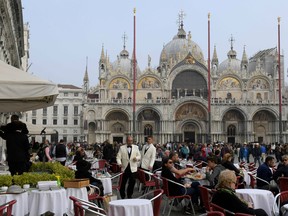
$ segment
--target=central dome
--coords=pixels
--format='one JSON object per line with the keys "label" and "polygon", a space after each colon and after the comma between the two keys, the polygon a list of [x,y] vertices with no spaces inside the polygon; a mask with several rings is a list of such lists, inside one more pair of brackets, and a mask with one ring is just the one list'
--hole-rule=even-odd
{"label": "central dome", "polygon": [[196,43],[191,40],[191,35],[189,31],[188,38],[187,40],[186,35],[186,33],[183,28],[179,28],[177,36],[174,36],[173,40],[163,47],[161,54],[160,60],[160,64],[161,66],[161,61],[163,61],[163,55],[169,63],[174,62],[175,64],[183,60],[188,54],[190,52],[195,59],[199,62],[205,65],[204,57],[203,53],[201,49]]}

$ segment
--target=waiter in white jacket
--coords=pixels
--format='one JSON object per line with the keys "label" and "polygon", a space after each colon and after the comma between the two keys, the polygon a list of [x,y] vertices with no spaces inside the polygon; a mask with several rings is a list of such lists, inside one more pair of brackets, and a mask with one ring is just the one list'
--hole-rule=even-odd
{"label": "waiter in white jacket", "polygon": [[148,171],[152,171],[153,170],[153,166],[156,158],[156,149],[154,145],[153,144],[153,138],[152,136],[148,136],[147,140],[147,144],[144,146],[143,147],[141,153],[141,168]]}
{"label": "waiter in white jacket", "polygon": [[124,173],[123,174],[122,181],[120,189],[120,195],[123,200],[126,196],[125,189],[127,181],[129,180],[127,190],[127,196],[128,198],[132,198],[134,188],[137,176],[137,165],[141,158],[140,152],[138,146],[133,144],[132,145],[133,139],[131,136],[128,136],[126,141],[127,143],[126,144],[121,146],[118,152],[116,157],[117,163],[121,169]]}

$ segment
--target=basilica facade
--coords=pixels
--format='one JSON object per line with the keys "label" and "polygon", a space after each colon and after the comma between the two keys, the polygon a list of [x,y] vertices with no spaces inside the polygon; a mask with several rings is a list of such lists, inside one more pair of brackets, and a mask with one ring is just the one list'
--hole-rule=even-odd
{"label": "basilica facade", "polygon": [[[173,141],[199,143],[210,142],[222,142],[239,143],[255,141],[263,143],[282,142],[288,141],[287,112],[287,106],[286,96],[282,97],[282,120],[280,116],[279,95],[278,54],[277,47],[265,49],[248,58],[244,48],[239,59],[231,41],[231,47],[228,51],[226,60],[219,62],[215,46],[211,60],[210,72],[210,102],[211,108],[209,113],[208,65],[201,49],[191,38],[191,33],[186,33],[182,21],[172,40],[164,46],[159,57],[159,64],[155,68],[150,65],[151,59],[148,55],[148,67],[142,71],[136,64],[135,107],[133,109],[134,67],[134,60],[127,50],[124,43],[123,49],[119,54],[116,61],[111,62],[103,47],[99,61],[99,84],[89,89],[89,78],[86,70],[84,81],[83,131],[85,138],[89,143],[108,141],[125,142],[126,136],[132,134],[137,142],[145,142],[148,135],[153,135],[156,143],[164,143]],[[281,57],[281,83],[283,94],[285,96],[283,54]],[[279,129],[281,124],[283,133]]]}

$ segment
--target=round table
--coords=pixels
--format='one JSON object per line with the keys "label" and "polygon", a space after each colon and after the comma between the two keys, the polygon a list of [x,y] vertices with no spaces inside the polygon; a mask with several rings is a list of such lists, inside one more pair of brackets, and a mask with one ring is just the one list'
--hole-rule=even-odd
{"label": "round table", "polygon": [[236,192],[237,195],[241,198],[245,200],[253,203],[255,209],[259,208],[265,210],[268,215],[271,215],[273,210],[274,198],[274,196],[272,192],[268,190],[258,189],[237,189]]}
{"label": "round table", "polygon": [[96,179],[100,180],[102,182],[104,190],[104,195],[112,194],[112,183],[111,178],[107,177],[100,177]]}
{"label": "round table", "polygon": [[56,215],[63,215],[67,210],[67,202],[68,202],[66,194],[66,190],[62,188],[63,189],[56,190],[42,191],[36,190],[32,190],[29,195],[29,205],[30,215],[40,215],[48,211],[52,212]]}
{"label": "round table", "polygon": [[88,201],[88,195],[86,187],[81,187],[83,188],[67,188],[66,191],[67,200],[68,200],[67,206],[68,210],[67,211],[67,215],[69,215],[73,216],[74,214],[74,208],[73,201],[68,197],[73,196],[77,198],[82,199],[86,201]]}
{"label": "round table", "polygon": [[28,193],[26,192],[18,194],[12,194],[6,193],[0,194],[0,205],[4,205],[3,204],[15,199],[17,202],[13,205],[12,210],[12,214],[14,215],[21,216],[28,215],[29,212],[28,207]]}
{"label": "round table", "polygon": [[109,208],[108,215],[111,216],[124,216],[122,215],[129,216],[152,216],[153,214],[153,210],[151,201],[147,199],[123,199],[119,200],[116,200],[109,202]]}

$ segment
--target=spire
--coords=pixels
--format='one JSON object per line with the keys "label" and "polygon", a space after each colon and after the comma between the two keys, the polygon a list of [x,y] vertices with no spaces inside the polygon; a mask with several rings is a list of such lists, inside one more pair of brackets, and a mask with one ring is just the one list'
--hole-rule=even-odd
{"label": "spire", "polygon": [[88,57],[86,57],[86,68],[84,77],[83,81],[84,83],[89,82],[88,71],[87,67],[88,69]]}
{"label": "spire", "polygon": [[161,53],[160,60],[162,62],[167,62],[167,55],[164,47],[166,46],[164,45],[163,44],[163,49]]}
{"label": "spire", "polygon": [[214,45],[214,48],[212,60],[212,65],[213,65],[217,64],[218,66],[218,62],[219,63],[216,49],[216,45]]}
{"label": "spire", "polygon": [[248,63],[248,59],[246,53],[246,48],[245,50],[246,46],[244,44],[244,48],[243,51],[241,64],[244,63],[242,64],[247,64]]}
{"label": "spire", "polygon": [[103,64],[104,63],[106,59],[105,57],[104,50],[104,44],[102,44],[102,47],[100,60]]}
{"label": "spire", "polygon": [[178,27],[178,32],[177,34],[178,38],[186,38],[186,33],[183,27],[184,26],[183,22],[184,18],[186,15],[182,9],[178,15],[178,21],[177,19]]}
{"label": "spire", "polygon": [[248,63],[248,59],[246,53],[246,48],[245,50],[246,46],[244,44],[243,54],[242,55],[241,66],[241,70],[247,71]]}
{"label": "spire", "polygon": [[120,58],[128,58],[129,57],[129,53],[126,49],[126,42],[128,38],[125,32],[124,33],[122,37],[123,41],[123,49],[120,53]]}
{"label": "spire", "polygon": [[83,96],[84,98],[87,97],[88,93],[89,85],[88,70],[87,67],[88,69],[88,57],[86,57],[86,67],[85,74],[83,80],[83,92],[84,90]]}
{"label": "spire", "polygon": [[230,37],[229,41],[231,44],[231,49],[227,54],[228,58],[231,59],[236,59],[237,53],[237,52],[233,50],[233,42],[235,42],[235,38],[234,40],[233,35],[231,35],[231,39]]}

